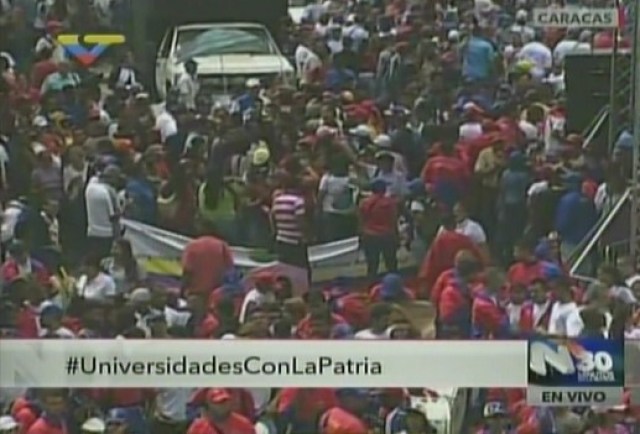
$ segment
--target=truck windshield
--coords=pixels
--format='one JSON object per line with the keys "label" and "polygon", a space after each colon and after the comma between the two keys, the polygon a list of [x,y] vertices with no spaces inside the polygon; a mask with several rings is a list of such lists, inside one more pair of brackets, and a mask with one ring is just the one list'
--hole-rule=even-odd
{"label": "truck windshield", "polygon": [[276,54],[276,50],[271,38],[265,29],[259,28],[202,28],[200,29],[187,29],[179,31],[176,48],[178,61],[182,62],[194,57],[200,57],[233,54],[267,55]]}

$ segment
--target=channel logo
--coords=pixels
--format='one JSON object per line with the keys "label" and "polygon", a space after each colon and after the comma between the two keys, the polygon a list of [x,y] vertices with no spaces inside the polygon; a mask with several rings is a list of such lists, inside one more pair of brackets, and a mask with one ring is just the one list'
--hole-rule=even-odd
{"label": "channel logo", "polygon": [[125,36],[120,34],[88,34],[83,36],[76,34],[62,34],[57,36],[58,43],[62,45],[67,53],[74,58],[85,67],[92,65],[111,45],[120,45],[125,43]]}
{"label": "channel logo", "polygon": [[530,386],[547,386],[570,387],[583,386],[622,387],[624,383],[624,347],[622,341],[585,339],[564,339],[558,340],[539,338],[528,341],[528,382]]}
{"label": "channel logo", "polygon": [[527,400],[530,405],[557,406],[619,405],[622,399],[624,380],[624,345],[622,341],[591,339],[560,339],[534,338],[528,342],[528,379]]}

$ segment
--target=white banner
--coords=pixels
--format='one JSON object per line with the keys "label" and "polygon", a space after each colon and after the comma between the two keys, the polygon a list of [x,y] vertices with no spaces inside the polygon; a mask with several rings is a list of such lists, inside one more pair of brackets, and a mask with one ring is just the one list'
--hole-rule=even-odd
{"label": "white banner", "polygon": [[617,8],[587,8],[575,7],[557,8],[552,7],[548,8],[534,8],[532,20],[534,26],[548,28],[616,28],[619,24],[619,12]]}
{"label": "white banner", "polygon": [[[148,271],[155,274],[174,276],[179,276],[181,272],[180,261],[185,247],[192,239],[188,237],[131,220],[122,220],[125,230],[125,236],[132,244],[134,255],[145,260]],[[309,257],[314,282],[325,282],[339,276],[352,277],[362,277],[365,273],[365,263],[359,251],[359,241],[357,237],[309,247]],[[281,264],[274,260],[273,256],[262,250],[249,248],[231,246],[236,266],[245,270],[266,269],[273,269],[290,277],[295,283],[304,278],[306,272],[297,268]],[[415,263],[408,251],[402,249],[398,252],[399,268],[406,268],[411,266]]]}
{"label": "white banner", "polygon": [[527,383],[526,356],[526,341],[386,341],[382,342],[350,340],[327,341],[193,340],[82,340],[3,340],[0,356],[0,384],[6,388],[39,387],[99,388],[144,387],[150,388],[197,387],[410,387],[426,384],[433,388],[470,387],[525,387]]}

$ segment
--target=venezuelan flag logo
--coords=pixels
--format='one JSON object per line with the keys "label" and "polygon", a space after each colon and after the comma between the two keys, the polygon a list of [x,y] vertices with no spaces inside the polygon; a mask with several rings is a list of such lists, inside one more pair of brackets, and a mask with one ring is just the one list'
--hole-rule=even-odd
{"label": "venezuelan flag logo", "polygon": [[109,46],[122,44],[126,41],[124,35],[118,34],[92,34],[84,35],[81,43],[81,35],[75,34],[62,34],[57,36],[57,41],[62,45],[68,54],[84,66],[89,66],[95,62],[99,56],[103,54]]}

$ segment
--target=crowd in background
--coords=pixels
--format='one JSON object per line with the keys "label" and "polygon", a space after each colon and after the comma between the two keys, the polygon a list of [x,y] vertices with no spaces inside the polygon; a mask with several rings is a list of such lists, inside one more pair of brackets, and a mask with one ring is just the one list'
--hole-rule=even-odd
{"label": "crowd in background", "polygon": [[[569,277],[570,260],[601,216],[609,213],[626,190],[634,142],[626,130],[612,146],[585,142],[580,132],[566,130],[563,63],[568,55],[613,47],[611,29],[539,29],[529,24],[535,1],[471,2],[341,1],[309,2],[300,23],[287,23],[281,46],[289,50],[297,72],[296,83],[265,83],[251,77],[228,105],[213,100],[199,81],[197,62],[191,60],[162,105],[153,103],[154,88],[130,51],[122,50],[104,80],[72,61],[55,35],[127,13],[123,2],[93,5],[63,0],[29,2],[0,1],[0,179],[3,204],[0,326],[3,338],[248,339],[493,339],[526,337],[533,333],[574,337],[639,338],[640,273],[629,256],[609,264],[589,255],[580,270],[597,276],[588,286]],[[61,434],[98,432],[138,434],[285,434],[432,434],[428,416],[410,407],[409,391],[344,389],[212,389],[2,390],[0,433]],[[526,407],[522,390],[485,390],[469,406],[476,411],[465,429],[492,433],[638,433],[637,409],[625,402],[615,409],[580,411]],[[305,269],[313,280],[308,246],[358,236],[366,265],[365,279],[337,277],[302,294],[288,277],[257,269],[244,275],[235,267],[230,246],[260,247],[286,265]],[[182,254],[182,280],[171,286],[147,273],[121,226],[124,217],[193,237]],[[398,269],[398,249],[410,250],[418,271]],[[407,307],[423,303],[432,317],[427,328]],[[622,32],[621,46],[630,45],[629,35]],[[590,0],[589,7],[607,6],[602,1]]]}

